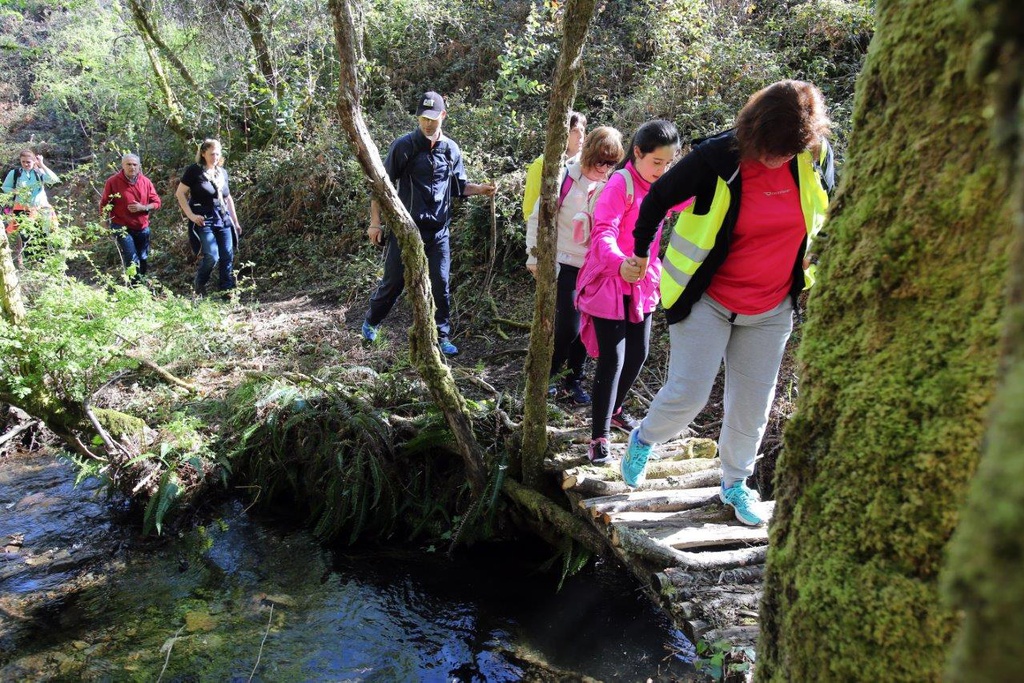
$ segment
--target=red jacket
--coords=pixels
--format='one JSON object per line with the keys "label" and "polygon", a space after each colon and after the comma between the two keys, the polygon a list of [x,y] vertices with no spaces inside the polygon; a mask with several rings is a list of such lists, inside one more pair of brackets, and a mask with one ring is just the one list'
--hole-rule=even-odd
{"label": "red jacket", "polygon": [[112,176],[106,181],[101,199],[99,204],[101,213],[107,205],[112,207],[109,216],[111,223],[124,226],[133,231],[141,231],[147,228],[149,224],[149,212],[131,212],[128,208],[128,204],[135,203],[152,205],[152,211],[161,207],[161,201],[151,181],[140,172],[134,184],[130,183],[122,170]]}

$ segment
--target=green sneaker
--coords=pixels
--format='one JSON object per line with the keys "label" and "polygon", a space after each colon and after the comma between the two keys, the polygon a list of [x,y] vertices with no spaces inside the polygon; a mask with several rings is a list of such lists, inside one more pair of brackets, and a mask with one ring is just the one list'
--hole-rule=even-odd
{"label": "green sneaker", "polygon": [[627,486],[635,488],[643,484],[646,479],[645,471],[647,462],[654,445],[643,442],[638,435],[639,427],[630,432],[626,455],[620,460],[620,471],[623,479]]}
{"label": "green sneaker", "polygon": [[745,482],[741,480],[726,488],[723,483],[719,496],[722,502],[733,507],[737,520],[749,526],[758,526],[766,521],[753,509],[753,504],[759,501],[758,494],[746,486]]}

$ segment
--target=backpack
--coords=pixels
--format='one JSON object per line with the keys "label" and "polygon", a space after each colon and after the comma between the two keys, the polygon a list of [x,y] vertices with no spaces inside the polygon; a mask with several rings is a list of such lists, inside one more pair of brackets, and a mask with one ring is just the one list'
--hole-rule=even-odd
{"label": "backpack", "polygon": [[[14,200],[17,190],[17,184],[22,171],[20,165],[8,172],[13,174],[11,184],[12,188],[10,194],[11,196],[10,203],[3,203],[2,208],[2,212],[7,215],[12,214],[15,201]],[[12,232],[9,228],[7,232]],[[5,179],[7,174],[4,175]]]}
{"label": "backpack", "polygon": [[[599,197],[607,183],[607,181],[596,188],[588,200],[586,209],[577,213],[573,218],[573,237],[575,242],[582,245],[589,245],[590,237],[593,226],[593,212]],[[631,209],[634,199],[634,186],[632,177],[628,169],[619,169],[615,173],[623,176],[625,183],[627,202],[626,210]]]}

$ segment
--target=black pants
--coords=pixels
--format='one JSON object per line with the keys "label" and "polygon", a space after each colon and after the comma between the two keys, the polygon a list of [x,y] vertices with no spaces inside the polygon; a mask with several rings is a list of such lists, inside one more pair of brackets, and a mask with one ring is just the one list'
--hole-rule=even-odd
{"label": "black pants", "polygon": [[[593,320],[599,347],[599,355],[596,368],[592,394],[592,438],[609,437],[611,415],[621,407],[626,395],[638,376],[648,356],[652,316],[647,313],[642,322],[632,323],[625,320],[613,320],[594,317]],[[628,311],[628,297],[625,303]]]}
{"label": "black pants", "polygon": [[583,368],[587,353],[579,335],[580,325],[580,315],[576,307],[576,285],[579,268],[571,265],[559,264],[559,272],[557,280],[557,292],[554,327],[554,347],[551,366],[551,376],[559,375],[564,364],[566,371],[565,382],[579,382],[582,378]]}
{"label": "black pants", "polygon": [[[450,323],[450,296],[449,291],[450,259],[449,228],[446,227],[436,232],[419,231],[424,244],[435,309],[435,319],[439,340],[449,339],[451,330]],[[392,231],[388,239],[383,276],[377,288],[371,297],[365,321],[375,327],[381,324],[393,307],[404,288],[404,267],[401,260],[401,250],[395,235]]]}

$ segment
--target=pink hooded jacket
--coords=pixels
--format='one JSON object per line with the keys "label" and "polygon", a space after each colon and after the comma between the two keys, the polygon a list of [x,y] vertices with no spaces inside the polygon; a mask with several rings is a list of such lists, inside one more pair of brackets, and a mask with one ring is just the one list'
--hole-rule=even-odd
{"label": "pink hooded jacket", "polygon": [[[634,244],[633,231],[642,201],[650,191],[650,183],[642,178],[630,161],[624,167],[632,175],[634,190],[633,203],[629,202],[625,181],[621,174],[613,174],[605,186],[595,206],[590,244],[577,281],[577,307],[581,314],[581,338],[590,356],[598,357],[598,347],[591,317],[619,320],[627,319],[634,323],[642,322],[645,315],[654,311],[660,299],[659,290],[662,266],[656,247],[652,251],[645,276],[638,283],[628,283],[620,275],[621,264],[633,255]],[[652,244],[660,244],[662,228],[660,224]],[[671,210],[679,211],[692,200],[688,200]],[[629,296],[630,310],[624,310],[624,299]]]}

